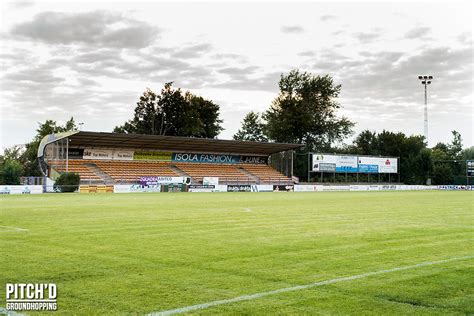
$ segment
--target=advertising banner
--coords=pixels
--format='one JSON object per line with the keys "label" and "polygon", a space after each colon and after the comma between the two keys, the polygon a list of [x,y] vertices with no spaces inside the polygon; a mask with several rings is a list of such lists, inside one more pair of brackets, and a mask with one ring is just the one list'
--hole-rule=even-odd
{"label": "advertising banner", "polygon": [[117,150],[113,152],[113,159],[116,160],[133,160],[134,158],[134,151],[130,150]]}
{"label": "advertising banner", "polygon": [[244,164],[268,164],[268,157],[254,156],[240,156],[239,163]]}
{"label": "advertising banner", "polygon": [[85,148],[83,152],[83,159],[87,159],[104,160],[112,159],[113,154],[112,150],[108,149],[95,149]]}
{"label": "advertising banner", "polygon": [[356,172],[363,173],[397,173],[398,169],[398,159],[396,158],[357,156],[342,155],[320,154],[313,154],[313,166],[312,171],[317,172],[356,173]]}
{"label": "advertising banner", "polygon": [[251,187],[251,191],[254,192],[273,192],[273,185],[252,185]]}
{"label": "advertising banner", "polygon": [[187,183],[187,182],[189,178],[183,177],[165,177],[149,176],[139,177],[139,183],[142,185],[149,185],[166,184],[170,184],[174,183],[176,184],[180,183],[183,184]]}
{"label": "advertising banner", "polygon": [[230,155],[210,154],[188,153],[172,153],[172,162],[179,162],[202,163],[210,163],[231,164],[235,164],[240,162],[240,156],[236,155]]}
{"label": "advertising banner", "polygon": [[133,154],[133,160],[152,160],[167,161],[171,161],[172,157],[172,153],[171,152],[167,152],[147,151],[135,151]]}
{"label": "advertising banner", "polygon": [[382,158],[384,157],[380,158],[380,161],[378,169],[379,169],[379,173],[397,173],[398,169],[398,163],[397,158]]}
{"label": "advertising banner", "polygon": [[191,192],[214,192],[216,187],[214,186],[216,185],[190,185],[188,191]]}
{"label": "advertising banner", "polygon": [[161,185],[148,185],[150,186],[138,184],[134,184],[132,185],[114,185],[114,193],[124,193],[145,192],[160,192],[161,190]]}
{"label": "advertising banner", "polygon": [[227,185],[227,192],[252,192],[251,185]]}
{"label": "advertising banner", "polygon": [[466,173],[467,171],[467,176],[471,177],[474,176],[474,160],[467,160],[466,162],[467,164],[466,169],[467,167]]}
{"label": "advertising banner", "polygon": [[84,150],[85,149],[75,148],[69,148],[68,151],[68,158],[73,159],[81,159],[83,158]]}
{"label": "advertising banner", "polygon": [[214,185],[214,186],[219,184],[219,178],[217,177],[203,177],[203,184],[206,185]]}
{"label": "advertising banner", "polygon": [[5,194],[42,194],[43,192],[43,187],[40,185],[1,185],[0,188],[0,195]]}
{"label": "advertising banner", "polygon": [[294,191],[294,185],[273,185],[273,191],[276,192],[280,191],[287,192]]}
{"label": "advertising banner", "polygon": [[380,158],[378,157],[367,157],[359,156],[358,159],[358,169],[360,173],[378,173],[379,171]]}
{"label": "advertising banner", "polygon": [[357,156],[332,155],[328,154],[313,154],[313,171],[318,172],[335,172],[339,173],[352,172],[358,172],[358,163]]}

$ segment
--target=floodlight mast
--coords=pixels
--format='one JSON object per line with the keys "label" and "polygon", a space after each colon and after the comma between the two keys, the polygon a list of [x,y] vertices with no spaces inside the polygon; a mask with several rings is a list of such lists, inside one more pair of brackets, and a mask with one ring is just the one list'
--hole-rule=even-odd
{"label": "floodlight mast", "polygon": [[424,86],[424,136],[427,143],[428,143],[428,115],[427,96],[427,86],[430,85],[432,80],[433,80],[433,76],[429,75],[430,76],[425,75],[421,76],[421,74],[418,78]]}

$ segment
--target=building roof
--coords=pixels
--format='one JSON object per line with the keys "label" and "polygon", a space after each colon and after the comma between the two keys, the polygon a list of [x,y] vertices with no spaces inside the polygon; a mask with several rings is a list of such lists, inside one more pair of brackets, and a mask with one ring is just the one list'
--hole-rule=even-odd
{"label": "building roof", "polygon": [[65,138],[69,138],[69,146],[74,148],[97,147],[141,149],[178,152],[217,153],[236,154],[259,155],[268,155],[279,152],[296,149],[304,146],[300,144],[241,141],[199,138],[171,136],[132,134],[80,131],[76,131],[58,135],[49,135],[44,138],[38,152],[38,157],[42,156],[44,148],[47,144]]}

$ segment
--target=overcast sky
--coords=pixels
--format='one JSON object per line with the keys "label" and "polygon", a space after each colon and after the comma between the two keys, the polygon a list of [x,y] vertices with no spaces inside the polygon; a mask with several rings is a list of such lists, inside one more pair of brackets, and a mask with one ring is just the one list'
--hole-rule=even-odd
{"label": "overcast sky", "polygon": [[50,118],[64,123],[71,115],[79,122],[84,122],[84,130],[108,131],[130,118],[139,95],[148,87],[158,92],[166,81],[174,81],[176,86],[211,99],[220,105],[225,129],[218,138],[229,139],[238,129],[242,118],[250,110],[265,111],[277,94],[280,74],[296,68],[316,74],[329,74],[342,86],[340,115],[344,115],[356,122],[356,133],[364,129],[398,131],[410,134],[423,134],[423,87],[417,78],[419,74],[433,75],[435,79],[429,89],[429,117],[430,147],[440,141],[450,141],[453,128],[461,133],[466,147],[473,145],[473,54],[472,39],[473,21],[471,1],[421,2],[375,2],[229,3],[189,3],[113,2],[97,0],[85,2],[1,2],[0,31],[0,81],[1,147],[25,143],[33,137],[38,123]]}

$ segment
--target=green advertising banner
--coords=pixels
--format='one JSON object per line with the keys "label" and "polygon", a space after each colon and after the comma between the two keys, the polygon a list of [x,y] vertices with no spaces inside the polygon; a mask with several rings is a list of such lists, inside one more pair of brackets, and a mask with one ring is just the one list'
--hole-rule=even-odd
{"label": "green advertising banner", "polygon": [[151,152],[145,151],[135,151],[133,155],[133,160],[152,160],[167,161],[171,161],[172,156],[172,152],[157,152],[149,151]]}

